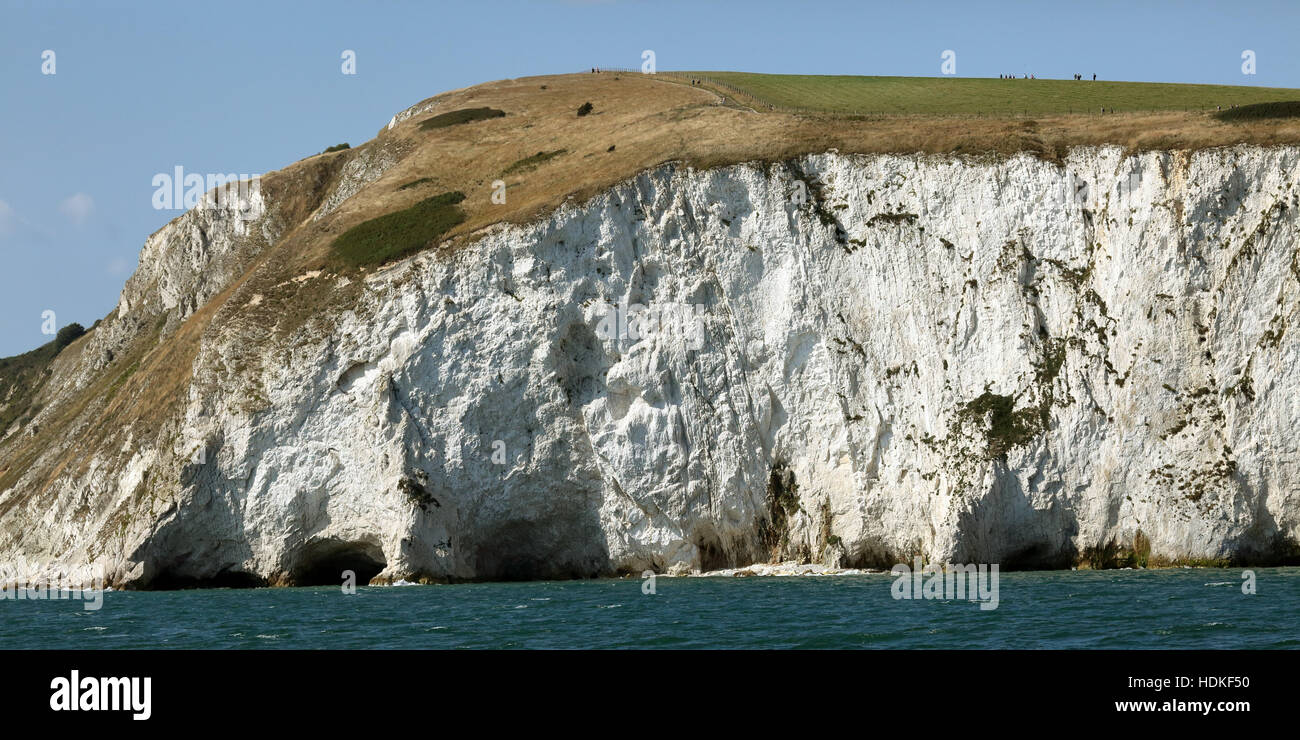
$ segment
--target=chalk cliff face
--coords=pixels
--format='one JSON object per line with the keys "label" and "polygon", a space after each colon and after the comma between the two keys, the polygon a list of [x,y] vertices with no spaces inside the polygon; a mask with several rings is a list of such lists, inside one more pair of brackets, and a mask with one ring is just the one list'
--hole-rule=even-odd
{"label": "chalk cliff face", "polygon": [[[273,338],[236,310],[201,338],[181,412],[36,486],[34,472],[0,493],[0,555],[105,564],[115,584],[338,582],[343,568],[382,580],[557,577],[717,568],[791,558],[844,566],[888,566],[917,554],[939,561],[1056,568],[1127,553],[1148,562],[1270,562],[1294,557],[1300,532],[1300,341],[1293,330],[1300,290],[1300,149],[1242,148],[1128,156],[1117,148],[1075,149],[1062,165],[1024,156],[985,160],[907,155],[813,155],[774,165],[737,165],[702,172],[665,165],[527,226],[496,226],[454,253],[429,252],[359,277],[310,272],[296,278],[315,292],[351,296],[286,338]],[[116,336],[151,330],[201,308],[262,245],[280,237],[277,205],[269,195],[264,218],[249,222],[189,213],[152,238],[116,312],[55,375],[56,387],[90,384]],[[77,448],[75,438],[41,457],[0,461],[46,469]],[[365,187],[345,180],[335,194]]]}

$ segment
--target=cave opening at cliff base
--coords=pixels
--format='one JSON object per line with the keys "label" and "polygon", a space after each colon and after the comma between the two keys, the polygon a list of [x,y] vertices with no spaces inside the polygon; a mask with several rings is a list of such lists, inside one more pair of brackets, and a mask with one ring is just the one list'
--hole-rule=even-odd
{"label": "cave opening at cliff base", "polygon": [[324,540],[311,543],[304,547],[291,570],[289,581],[293,586],[339,586],[344,582],[346,570],[355,573],[355,584],[365,586],[388,565],[378,544],[356,541]]}

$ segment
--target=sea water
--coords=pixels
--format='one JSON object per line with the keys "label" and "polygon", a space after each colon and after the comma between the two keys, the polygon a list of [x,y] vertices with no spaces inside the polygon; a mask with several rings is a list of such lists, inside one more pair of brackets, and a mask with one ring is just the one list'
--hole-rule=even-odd
{"label": "sea water", "polygon": [[1209,649],[1300,648],[1300,568],[1253,568],[1254,593],[1243,593],[1243,569],[1174,569],[1000,573],[998,607],[981,611],[978,602],[955,599],[895,599],[890,574],[836,576],[667,578],[368,587],[347,594],[339,587],[189,590],[162,592],[109,591],[100,610],[85,610],[81,601],[0,601],[0,648],[124,649],[177,648],[911,648],[1205,648]]}

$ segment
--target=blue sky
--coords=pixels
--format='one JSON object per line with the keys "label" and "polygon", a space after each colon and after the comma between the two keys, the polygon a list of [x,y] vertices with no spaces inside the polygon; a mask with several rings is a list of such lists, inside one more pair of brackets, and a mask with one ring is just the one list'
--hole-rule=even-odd
{"label": "blue sky", "polygon": [[[593,65],[639,68],[642,49],[654,49],[659,68],[824,74],[938,75],[943,49],[956,51],[958,76],[987,77],[1009,72],[1068,78],[1075,70],[1109,79],[1300,87],[1300,5],[1281,2],[841,2],[638,2],[634,1],[336,2],[38,2],[0,2],[0,357],[43,345],[42,311],[54,310],[60,327],[74,320],[88,326],[111,310],[147,236],[178,214],[152,208],[153,176],[181,166],[195,173],[265,173],[344,141],[357,145],[371,138],[393,113],[438,92],[494,79],[585,70]],[[348,48],[357,54],[357,75],[342,75],[340,54]],[[1256,53],[1256,75],[1242,75],[1241,53],[1248,48]],[[55,75],[42,75],[42,51],[55,51]]]}

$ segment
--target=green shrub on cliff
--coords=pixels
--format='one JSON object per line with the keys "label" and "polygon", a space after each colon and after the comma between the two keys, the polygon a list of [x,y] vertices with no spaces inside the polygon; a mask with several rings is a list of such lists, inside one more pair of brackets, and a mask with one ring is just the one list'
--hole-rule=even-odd
{"label": "green shrub on cliff", "polygon": [[453,111],[434,116],[421,122],[419,126],[421,130],[427,131],[476,121],[502,117],[506,115],[504,111],[488,107],[480,107]]}
{"label": "green shrub on cliff", "polygon": [[466,197],[461,191],[451,191],[420,201],[409,207],[364,222],[349,229],[333,241],[332,250],[333,256],[347,266],[358,267],[383,264],[422,250],[437,238],[465,220],[464,214],[457,205]]}

